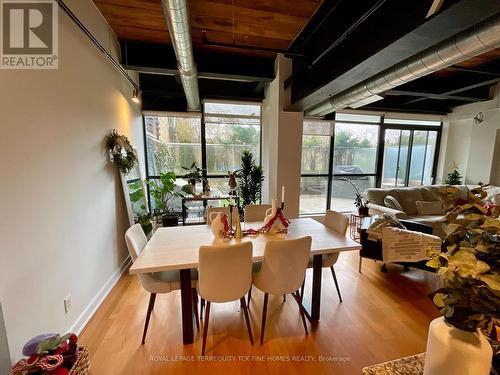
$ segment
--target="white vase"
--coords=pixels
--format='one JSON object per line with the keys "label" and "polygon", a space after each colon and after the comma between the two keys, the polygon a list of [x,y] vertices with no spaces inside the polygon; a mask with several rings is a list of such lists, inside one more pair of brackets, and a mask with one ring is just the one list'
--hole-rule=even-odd
{"label": "white vase", "polygon": [[211,212],[209,218],[211,222],[211,230],[214,236],[217,240],[224,240],[226,234],[225,229],[225,225],[223,219],[225,216],[227,221],[227,219],[226,215],[222,212]]}
{"label": "white vase", "polygon": [[444,317],[434,319],[430,324],[429,330],[423,375],[489,375],[492,361],[492,349],[490,344],[482,332],[470,332],[459,329],[445,322]]}

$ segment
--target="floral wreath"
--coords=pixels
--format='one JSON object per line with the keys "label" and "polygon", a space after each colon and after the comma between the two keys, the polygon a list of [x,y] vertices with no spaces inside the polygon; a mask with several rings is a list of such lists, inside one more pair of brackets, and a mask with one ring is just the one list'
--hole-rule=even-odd
{"label": "floral wreath", "polygon": [[115,128],[105,139],[107,148],[108,148],[111,161],[118,167],[120,171],[126,174],[134,167],[137,161],[137,155],[135,150],[126,136],[118,134]]}

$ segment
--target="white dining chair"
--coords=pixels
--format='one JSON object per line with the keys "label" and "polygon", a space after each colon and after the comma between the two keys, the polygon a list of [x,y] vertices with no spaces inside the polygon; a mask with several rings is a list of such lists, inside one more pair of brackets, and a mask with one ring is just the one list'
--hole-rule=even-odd
{"label": "white dining chair", "polygon": [[267,210],[273,206],[269,204],[252,204],[254,205],[249,205],[245,206],[244,211],[244,221],[246,222],[250,222],[263,221]]}
{"label": "white dining chair", "polygon": [[[168,293],[174,290],[180,289],[180,275],[178,271],[166,271],[147,274],[138,274],[142,287],[150,293],[150,297],[146,317],[141,344],[144,345],[147,332],[151,314],[154,308],[157,293]],[[125,239],[132,261],[136,260],[146,245],[147,239],[140,224],[135,224],[127,230],[125,235]],[[193,302],[197,327],[199,332],[199,320],[197,307],[198,297],[196,290],[196,281],[192,280]]]}
{"label": "white dining chair", "polygon": [[[211,219],[210,217],[212,212],[221,212],[225,213],[228,217],[229,219],[230,212],[229,207],[208,207],[206,211],[206,221],[209,226],[211,223]],[[237,219],[238,219],[239,211],[238,207],[234,206],[233,208],[233,212],[232,219],[233,223],[236,223]]]}
{"label": "white dining chair", "polygon": [[206,303],[205,316],[204,320],[202,348],[202,356],[204,356],[208,331],[211,303],[222,303],[240,300],[240,304],[243,310],[249,337],[253,346],[253,337],[247,308],[244,296],[249,289],[252,283],[252,242],[246,241],[238,244],[228,245],[201,246],[199,250],[198,273],[198,284],[197,288],[200,296]]}
{"label": "white dining chair", "polygon": [[312,239],[309,235],[298,239],[282,240],[272,240],[267,242],[264,250],[264,254],[260,270],[253,276],[253,285],[264,293],[264,299],[260,343],[263,344],[265,332],[268,298],[268,294],[280,295],[292,294],[298,305],[304,328],[307,336],[308,331],[305,319],[304,309],[300,300],[299,289],[303,283],[310,254]]}
{"label": "white dining chair", "polygon": [[[349,223],[349,218],[341,213],[336,211],[330,210],[326,212],[324,219],[323,224],[329,228],[332,229],[341,235],[345,236],[346,234]],[[328,254],[323,255],[323,260],[322,264],[323,268],[330,268],[336,288],[339,298],[340,302],[342,302],[342,299],[335,271],[334,266],[338,259],[340,253],[336,253]],[[313,264],[312,259],[309,260],[308,268],[312,268]],[[301,291],[301,299],[303,296],[304,290],[304,286],[302,286]]]}

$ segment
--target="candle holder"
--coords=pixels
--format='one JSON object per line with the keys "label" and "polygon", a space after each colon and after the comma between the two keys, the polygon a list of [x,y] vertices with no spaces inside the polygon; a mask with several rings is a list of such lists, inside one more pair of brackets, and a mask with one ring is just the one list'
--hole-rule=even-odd
{"label": "candle holder", "polygon": [[233,230],[233,206],[230,202],[229,207],[229,213],[230,211],[229,219],[230,233],[230,235]]}

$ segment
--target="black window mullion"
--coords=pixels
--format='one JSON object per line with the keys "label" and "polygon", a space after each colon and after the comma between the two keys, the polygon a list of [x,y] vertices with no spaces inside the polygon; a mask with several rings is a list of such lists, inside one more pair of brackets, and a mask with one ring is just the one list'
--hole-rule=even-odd
{"label": "black window mullion", "polygon": [[[206,138],[206,128],[204,116],[204,105],[202,105],[201,108],[201,126],[200,133],[201,143],[202,165],[202,175],[205,181],[206,181],[208,172],[207,163],[207,159]],[[206,186],[204,181],[203,185],[203,190],[205,190]]]}
{"label": "black window mullion", "polygon": [[441,125],[437,131],[436,144],[434,154],[432,174],[432,183],[436,183],[436,176],[438,164],[439,155],[440,151],[441,140],[442,130],[442,122]]}
{"label": "black window mullion", "polygon": [[376,187],[381,187],[382,182],[383,162],[384,156],[385,134],[385,127],[383,126],[384,122],[384,115],[382,115],[380,120],[379,127],[379,134],[378,139],[376,167],[375,172],[376,173],[375,184]]}
{"label": "black window mullion", "polygon": [[415,130],[411,130],[410,133],[408,144],[407,155],[406,167],[405,176],[404,186],[408,186],[409,184],[410,169],[411,165],[413,147],[414,131]]}
{"label": "black window mullion", "polygon": [[429,131],[427,131],[426,134],[426,140],[425,144],[423,161],[421,177],[421,185],[423,185],[424,176],[425,172],[426,163],[427,151],[429,135]]}
{"label": "black window mullion", "polygon": [[332,194],[333,178],[333,167],[334,151],[335,129],[335,125],[333,124],[332,134],[330,138],[329,160],[328,170],[327,189],[327,202],[326,209],[327,211],[331,209],[331,198]]}
{"label": "black window mullion", "polygon": [[[145,121],[145,117],[143,114],[142,118],[143,134],[144,149],[145,169],[145,174],[146,180],[150,179],[149,171],[148,156],[147,140],[146,127]],[[147,199],[148,208],[150,213],[152,212],[151,201],[150,188],[149,184],[144,184],[146,185]]]}

